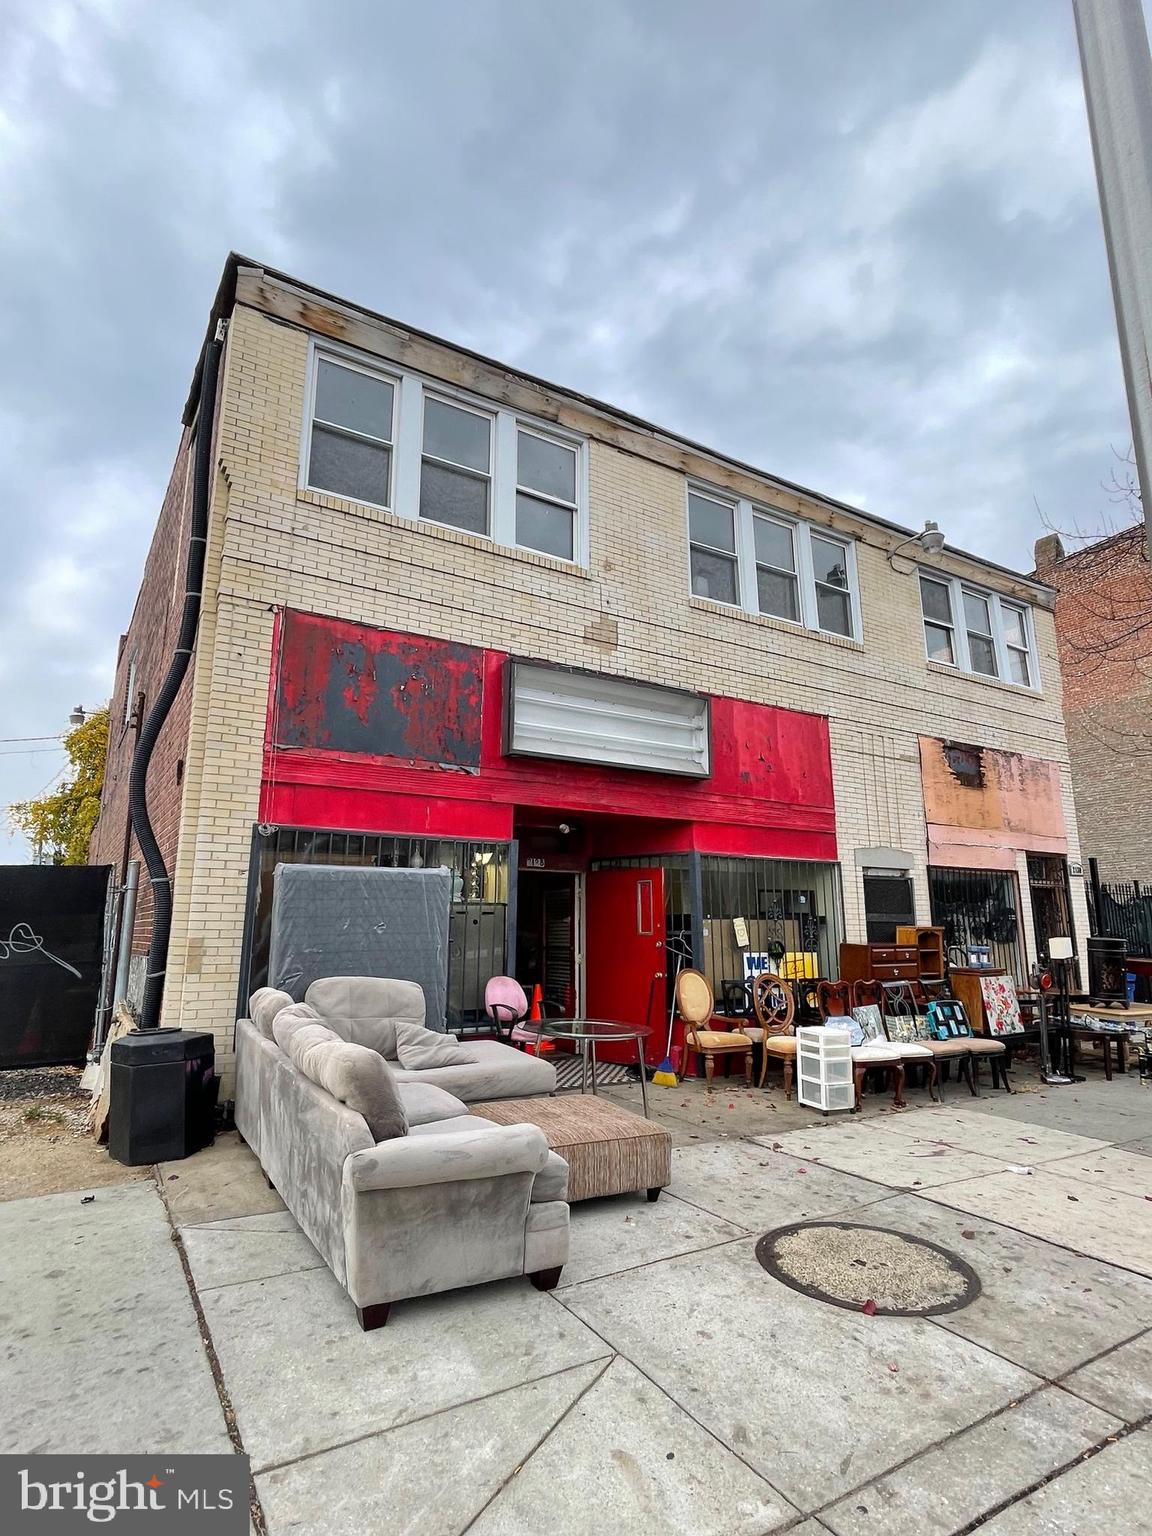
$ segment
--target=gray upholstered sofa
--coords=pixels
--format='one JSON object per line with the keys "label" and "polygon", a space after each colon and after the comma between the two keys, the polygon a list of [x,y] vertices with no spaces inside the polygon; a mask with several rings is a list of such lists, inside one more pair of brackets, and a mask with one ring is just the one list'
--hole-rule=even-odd
{"label": "gray upholstered sofa", "polygon": [[[236,1126],[295,1218],[352,1298],[363,1329],[383,1326],[393,1301],[524,1274],[543,1290],[555,1285],[568,1253],[567,1167],[535,1125],[499,1126],[469,1114],[462,1098],[438,1085],[451,1072],[475,1100],[549,1090],[555,1081],[551,1066],[505,1047],[480,1052],[481,1062],[406,1072],[388,1060],[404,1010],[417,1010],[410,984],[359,978],[312,984],[329,1012],[266,988],[253,995],[250,1018],[237,1021]],[[521,1059],[547,1070],[526,1078],[518,1073]],[[505,1052],[512,1059],[499,1079]]]}

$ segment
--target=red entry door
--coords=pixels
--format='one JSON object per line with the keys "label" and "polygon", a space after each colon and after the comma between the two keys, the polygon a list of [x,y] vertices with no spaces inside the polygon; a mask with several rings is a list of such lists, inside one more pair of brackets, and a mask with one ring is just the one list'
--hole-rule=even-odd
{"label": "red entry door", "polygon": [[[660,868],[592,870],[586,878],[585,1013],[588,1018],[649,1025],[654,1030],[645,1045],[645,1060],[657,1065],[664,1054],[667,1021],[665,1017],[665,914],[664,871]],[[633,1041],[614,1045],[597,1045],[597,1059],[634,1063],[637,1059]]]}

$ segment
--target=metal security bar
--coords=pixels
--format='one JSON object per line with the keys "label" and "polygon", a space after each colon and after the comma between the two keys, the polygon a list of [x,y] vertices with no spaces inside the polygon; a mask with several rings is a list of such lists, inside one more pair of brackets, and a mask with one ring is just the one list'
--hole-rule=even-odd
{"label": "metal security bar", "polygon": [[839,864],[810,861],[778,860],[704,855],[702,861],[704,969],[719,999],[725,981],[744,978],[744,947],[737,932],[737,919],[747,927],[747,949],[754,953],[778,953],[783,946],[780,968],[786,973],[834,978],[839,975],[839,947],[843,932],[842,901]]}
{"label": "metal security bar", "polygon": [[944,927],[945,946],[990,946],[992,964],[1007,970],[1019,986],[1026,982],[1024,962],[1020,941],[1019,908],[1016,877],[1013,872],[949,868],[930,866],[928,872],[933,925]]}
{"label": "metal security bar", "polygon": [[1138,881],[1101,884],[1099,888],[1099,911],[1093,911],[1094,931],[1099,935],[1125,939],[1128,954],[1143,956],[1152,954],[1152,891]]}
{"label": "metal security bar", "polygon": [[483,991],[490,977],[507,973],[509,900],[512,881],[510,844],[344,832],[321,829],[279,827],[258,838],[258,878],[253,907],[250,976],[241,986],[245,997],[267,978],[274,870],[280,862],[417,869],[447,867],[454,874],[450,929],[448,991],[448,1028],[473,1026],[483,1020]]}

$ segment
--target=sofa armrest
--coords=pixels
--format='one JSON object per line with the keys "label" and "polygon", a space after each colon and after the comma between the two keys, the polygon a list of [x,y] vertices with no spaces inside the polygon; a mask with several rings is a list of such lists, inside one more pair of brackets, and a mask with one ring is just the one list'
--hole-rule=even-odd
{"label": "sofa armrest", "polygon": [[423,1186],[523,1173],[537,1174],[546,1166],[549,1148],[543,1132],[531,1125],[514,1125],[476,1131],[426,1135],[419,1138],[399,1137],[350,1154],[344,1164],[344,1186],[355,1192]]}

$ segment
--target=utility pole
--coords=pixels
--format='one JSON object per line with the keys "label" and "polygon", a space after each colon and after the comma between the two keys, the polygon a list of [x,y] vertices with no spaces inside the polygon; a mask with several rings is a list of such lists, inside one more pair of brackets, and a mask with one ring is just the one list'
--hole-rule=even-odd
{"label": "utility pole", "polygon": [[1152,62],[1141,0],[1073,0],[1086,103],[1096,170],[1147,539],[1152,554],[1152,245]]}

